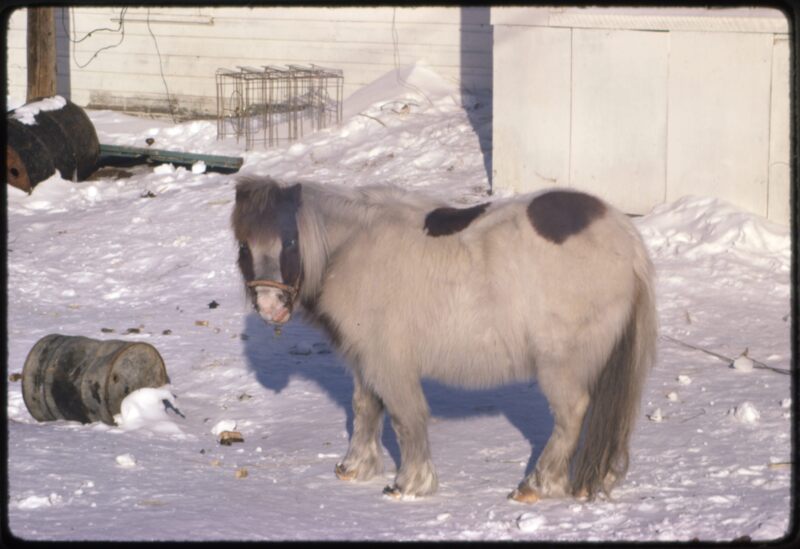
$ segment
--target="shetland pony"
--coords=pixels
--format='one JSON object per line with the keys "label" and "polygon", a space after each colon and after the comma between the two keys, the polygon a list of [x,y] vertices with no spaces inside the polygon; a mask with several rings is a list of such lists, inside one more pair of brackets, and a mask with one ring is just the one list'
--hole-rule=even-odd
{"label": "shetland pony", "polygon": [[343,480],[366,480],[382,472],[381,432],[384,410],[388,413],[400,447],[401,461],[393,484],[383,492],[394,497],[431,495],[438,487],[427,435],[429,409],[420,383],[423,377],[474,389],[535,378],[553,413],[555,427],[533,470],[508,496],[524,503],[544,497],[593,497],[600,492],[606,493],[625,476],[629,461],[628,443],[637,416],[644,378],[654,360],[657,325],[653,285],[653,268],[640,236],[627,217],[592,195],[560,189],[457,208],[422,193],[389,186],[346,187],[313,183],[282,184],[266,178],[238,180],[231,227],[239,244],[238,263],[254,307],[266,323],[281,325],[289,321],[297,308],[324,330],[353,373],[354,427],[346,455],[334,471]]}

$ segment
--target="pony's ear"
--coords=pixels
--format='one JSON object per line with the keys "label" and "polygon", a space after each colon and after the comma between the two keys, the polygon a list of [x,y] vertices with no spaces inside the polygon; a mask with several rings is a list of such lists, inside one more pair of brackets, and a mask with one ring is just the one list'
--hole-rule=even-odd
{"label": "pony's ear", "polygon": [[286,189],[290,198],[292,203],[297,207],[299,207],[301,200],[301,193],[302,187],[300,183],[297,183]]}
{"label": "pony's ear", "polygon": [[236,188],[235,199],[236,203],[240,203],[245,202],[249,199],[252,193],[252,189],[254,184],[252,179],[248,178],[238,178],[236,181]]}
{"label": "pony's ear", "polygon": [[249,193],[241,184],[238,184],[236,188],[235,198],[235,202],[240,203],[246,200]]}

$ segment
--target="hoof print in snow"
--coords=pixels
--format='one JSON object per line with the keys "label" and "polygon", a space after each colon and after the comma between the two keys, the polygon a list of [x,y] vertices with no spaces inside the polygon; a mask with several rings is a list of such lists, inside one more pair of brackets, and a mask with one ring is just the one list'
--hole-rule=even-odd
{"label": "hoof print in snow", "polygon": [[128,328],[125,333],[126,334],[139,334],[141,333],[141,329],[139,328]]}
{"label": "hoof print in snow", "polygon": [[115,331],[115,330],[111,328],[101,327],[100,331],[103,333],[114,333]]}
{"label": "hoof print in snow", "polygon": [[205,327],[207,327],[209,324],[210,323],[206,320],[196,320],[195,323],[196,326]]}
{"label": "hoof print in snow", "polygon": [[9,375],[8,380],[11,382],[17,382],[21,380],[22,378],[22,374],[20,373],[13,373]]}
{"label": "hoof print in snow", "polygon": [[172,334],[172,330],[168,329],[165,329],[162,333],[162,335],[170,335]]}
{"label": "hoof print in snow", "polygon": [[151,198],[156,197],[156,194],[149,190],[140,195],[141,198]]}
{"label": "hoof print in snow", "polygon": [[235,473],[235,478],[240,479],[246,478],[249,474],[247,469],[244,467],[240,467],[242,468],[237,469]]}
{"label": "hoof print in snow", "polygon": [[208,306],[210,309],[214,309],[218,307],[219,307],[219,303],[214,300],[211,300],[213,301],[209,303]]}
{"label": "hoof print in snow", "polygon": [[235,443],[240,442],[244,442],[243,436],[240,432],[236,431],[222,431],[219,436],[219,443],[222,445],[229,446]]}

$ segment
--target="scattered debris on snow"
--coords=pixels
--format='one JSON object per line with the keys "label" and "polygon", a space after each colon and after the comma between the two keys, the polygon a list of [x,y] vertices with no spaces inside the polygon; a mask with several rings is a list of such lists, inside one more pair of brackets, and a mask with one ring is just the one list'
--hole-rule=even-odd
{"label": "scattered debris on snow", "polygon": [[241,433],[237,431],[226,430],[219,433],[219,441],[220,445],[230,446],[234,443],[240,443],[245,441]]}

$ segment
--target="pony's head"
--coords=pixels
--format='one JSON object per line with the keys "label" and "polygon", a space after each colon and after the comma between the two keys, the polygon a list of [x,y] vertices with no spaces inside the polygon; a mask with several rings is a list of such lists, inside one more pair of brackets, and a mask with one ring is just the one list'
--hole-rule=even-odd
{"label": "pony's head", "polygon": [[270,178],[262,179],[240,179],[237,184],[235,204],[231,221],[234,233],[239,245],[238,265],[246,285],[247,291],[255,309],[266,322],[280,325],[289,321],[303,279],[297,214],[301,203],[301,185],[283,186]]}

